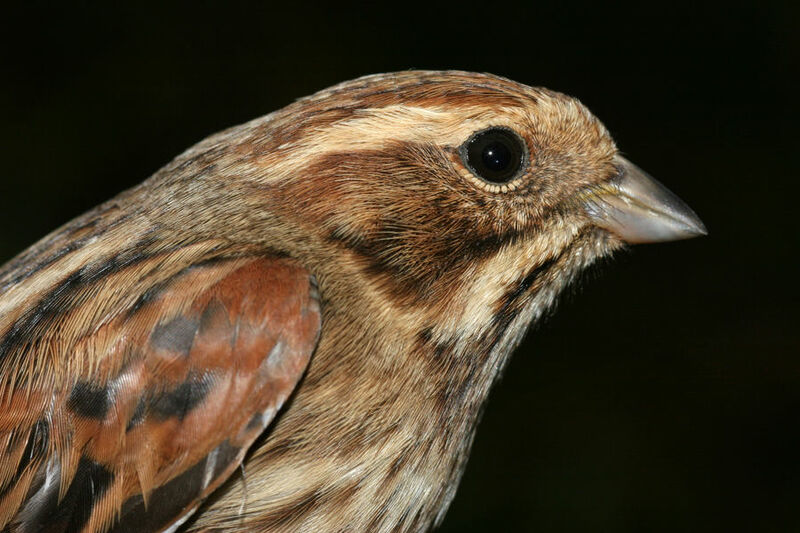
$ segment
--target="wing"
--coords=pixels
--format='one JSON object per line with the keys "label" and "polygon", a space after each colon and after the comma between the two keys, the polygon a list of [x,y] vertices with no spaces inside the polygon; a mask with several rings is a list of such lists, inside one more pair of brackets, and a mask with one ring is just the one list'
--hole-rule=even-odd
{"label": "wing", "polygon": [[4,388],[0,414],[0,530],[18,532],[150,532],[176,527],[239,466],[248,448],[270,422],[302,376],[317,340],[321,318],[314,278],[294,261],[285,258],[226,259],[195,265],[168,279],[109,320],[100,320],[91,334],[70,346],[76,350],[99,350],[101,355],[72,368],[69,357],[60,357],[62,377],[55,386],[44,386],[41,379]]}

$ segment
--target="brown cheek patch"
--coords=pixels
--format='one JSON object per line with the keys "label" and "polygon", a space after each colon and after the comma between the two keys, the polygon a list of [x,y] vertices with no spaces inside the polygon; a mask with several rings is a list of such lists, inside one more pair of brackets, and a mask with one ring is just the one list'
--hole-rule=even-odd
{"label": "brown cheek patch", "polygon": [[326,153],[311,162],[306,174],[314,179],[292,181],[283,185],[282,194],[293,199],[291,217],[301,213],[301,218],[317,233],[321,231],[331,246],[351,252],[352,256],[383,290],[386,297],[404,305],[447,298],[466,271],[519,237],[521,231],[510,224],[497,228],[485,223],[484,211],[495,207],[482,207],[488,199],[486,193],[464,184],[463,179],[454,172],[448,154],[435,145],[398,142],[379,150],[367,150],[344,153]]}

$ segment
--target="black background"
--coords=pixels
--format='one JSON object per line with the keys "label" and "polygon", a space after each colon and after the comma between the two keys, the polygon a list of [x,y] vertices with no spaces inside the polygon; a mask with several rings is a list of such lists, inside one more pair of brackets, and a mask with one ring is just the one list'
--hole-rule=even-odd
{"label": "black background", "polygon": [[686,200],[706,222],[711,235],[691,241],[638,247],[622,254],[562,301],[557,314],[530,335],[491,397],[464,480],[441,531],[800,531],[800,338],[797,309],[798,85],[800,22],[798,2],[704,5],[670,2],[608,7],[594,2],[556,6],[550,3],[491,2],[445,6],[387,3],[356,8],[227,3],[145,4],[114,11],[81,3],[68,7],[3,8],[0,147],[0,258],[7,259],[70,218],[143,179],[191,144],[218,130],[267,113],[326,86],[367,73],[418,68],[488,71],[531,85],[543,85],[580,97],[607,125],[626,154]]}

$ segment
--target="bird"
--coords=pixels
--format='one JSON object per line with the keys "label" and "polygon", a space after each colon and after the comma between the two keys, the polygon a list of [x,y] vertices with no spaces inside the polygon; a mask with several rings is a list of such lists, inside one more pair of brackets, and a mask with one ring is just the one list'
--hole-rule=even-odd
{"label": "bird", "polygon": [[606,127],[577,99],[496,76],[458,71],[405,71],[365,76],[330,87],[262,117],[211,136],[182,153],[148,179],[55,230],[0,268],[0,530],[10,532],[316,531],[421,532],[440,525],[458,486],[488,393],[528,329],[552,307],[560,293],[591,264],[631,244],[682,239],[707,234],[698,216],[673,193],[621,155]]}

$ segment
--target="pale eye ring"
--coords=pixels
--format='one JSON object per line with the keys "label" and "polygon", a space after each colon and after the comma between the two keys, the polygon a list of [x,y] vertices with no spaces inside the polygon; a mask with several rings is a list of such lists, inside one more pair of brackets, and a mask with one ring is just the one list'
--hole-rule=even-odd
{"label": "pale eye ring", "polygon": [[491,127],[475,133],[462,145],[459,151],[463,162],[474,175],[489,183],[498,184],[507,183],[517,178],[526,165],[528,154],[525,142],[513,130],[503,127]]}

